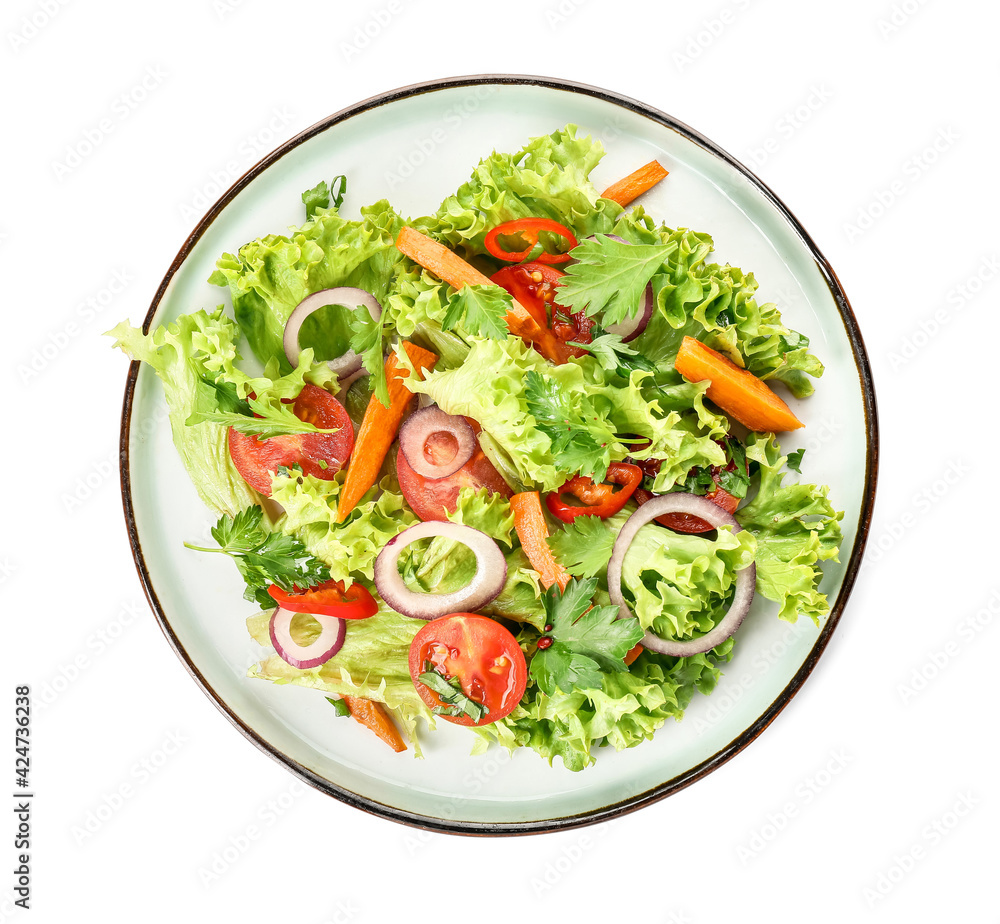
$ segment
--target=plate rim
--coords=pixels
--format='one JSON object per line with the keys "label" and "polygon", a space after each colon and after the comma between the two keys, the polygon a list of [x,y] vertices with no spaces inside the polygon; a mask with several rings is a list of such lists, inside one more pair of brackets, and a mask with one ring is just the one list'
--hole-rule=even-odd
{"label": "plate rim", "polygon": [[800,239],[826,282],[845,328],[858,375],[865,418],[866,459],[865,486],[853,548],[845,567],[841,588],[822,629],[796,673],[758,719],[712,756],[666,782],[619,802],[576,814],[535,821],[500,822],[454,821],[407,811],[337,786],[279,750],[246,724],[212,687],[175,634],[160,603],[143,555],[132,498],[129,436],[132,411],[140,362],[130,363],[122,407],[119,444],[120,487],[128,540],[143,592],[166,639],[193,679],[224,716],[255,746],[313,788],[365,812],[423,830],[474,836],[511,836],[570,830],[622,817],[687,788],[733,758],[761,734],[794,697],[818,662],[841,618],[859,573],[873,514],[879,463],[879,434],[877,404],[871,368],[857,320],[836,273],[792,211],[751,170],[711,140],[665,112],[614,91],[561,78],[515,74],[478,74],[443,78],[407,85],[364,99],[317,122],[292,137],[247,170],[207,211],[181,246],[158,287],[141,326],[146,334],[173,278],[212,222],[246,186],[288,153],[315,136],[361,113],[404,99],[445,89],[486,85],[535,86],[593,97],[643,116],[687,138],[734,168],[759,191]]}

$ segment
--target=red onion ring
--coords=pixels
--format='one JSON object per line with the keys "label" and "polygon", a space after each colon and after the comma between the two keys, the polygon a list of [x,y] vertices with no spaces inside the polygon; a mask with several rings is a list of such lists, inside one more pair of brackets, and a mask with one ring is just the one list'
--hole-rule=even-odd
{"label": "red onion ring", "polygon": [[338,392],[336,396],[341,403],[344,403],[347,393],[353,383],[363,377],[371,375],[366,368],[361,367],[343,378],[338,378]]}
{"label": "red onion ring", "polygon": [[321,631],[318,637],[308,645],[303,646],[295,641],[291,634],[291,621],[297,614],[278,606],[269,620],[269,633],[271,642],[277,654],[291,666],[303,670],[319,666],[334,656],[343,645],[346,635],[346,620],[331,616],[311,614],[321,626]]}
{"label": "red onion ring", "polygon": [[[314,292],[301,301],[292,312],[285,325],[283,340],[283,346],[286,356],[293,367],[297,366],[301,350],[299,343],[299,335],[305,319],[317,310],[330,305],[341,305],[350,309],[365,307],[375,321],[381,317],[382,306],[370,292],[356,287],[335,287]],[[362,367],[362,356],[349,348],[345,353],[327,363],[332,372],[340,378],[348,377]]]}
{"label": "red onion ring", "polygon": [[[475,612],[498,596],[506,582],[507,570],[506,561],[497,543],[484,533],[471,527],[451,522],[428,521],[408,528],[390,540],[377,556],[374,566],[374,581],[379,594],[388,605],[404,616],[428,621],[457,612]],[[437,536],[452,539],[468,547],[476,557],[477,567],[476,573],[466,587],[448,594],[431,594],[414,591],[406,586],[398,570],[398,560],[403,550],[417,540]]]}
{"label": "red onion ring", "polygon": [[[609,325],[605,328],[606,332],[620,336],[623,342],[627,343],[635,339],[643,333],[652,316],[654,304],[654,297],[651,281],[645,288],[642,310],[633,315],[626,316],[622,321]],[[604,236],[621,243],[626,244],[632,243],[617,235],[608,234]],[[598,235],[590,235],[586,240],[595,240]]]}
{"label": "red onion ring", "polygon": [[[622,528],[614,544],[607,572],[609,592],[612,602],[620,608],[620,618],[626,618],[632,615],[624,599],[621,586],[624,559],[628,549],[640,528],[663,514],[674,512],[689,513],[711,523],[713,527],[729,526],[734,534],[742,529],[735,518],[706,498],[686,493],[669,493],[654,497],[632,514]],[[748,612],[755,593],[756,571],[755,562],[736,572],[735,593],[731,607],[721,621],[710,631],[703,636],[686,641],[665,640],[650,631],[646,632],[641,644],[652,651],[676,657],[684,657],[708,651],[727,639],[737,630]]]}
{"label": "red onion ring", "polygon": [[[464,417],[446,414],[440,407],[430,406],[416,411],[408,417],[399,430],[399,444],[408,464],[418,474],[428,479],[435,480],[447,477],[462,468],[472,456],[476,446],[475,434]],[[436,464],[428,460],[425,451],[425,443],[431,435],[442,432],[451,434],[457,442],[457,451],[454,457],[446,463]]]}

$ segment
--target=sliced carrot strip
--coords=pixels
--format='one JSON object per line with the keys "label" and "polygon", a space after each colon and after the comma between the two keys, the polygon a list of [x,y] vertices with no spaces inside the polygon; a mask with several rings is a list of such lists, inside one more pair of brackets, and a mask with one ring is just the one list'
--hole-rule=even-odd
{"label": "sliced carrot strip", "polygon": [[644,646],[640,642],[627,652],[624,658],[624,663],[630,666],[638,657],[644,649]]}
{"label": "sliced carrot strip", "polygon": [[602,198],[606,198],[615,201],[624,207],[646,192],[668,175],[668,171],[655,160],[653,160],[629,175],[608,187],[602,194]]}
{"label": "sliced carrot strip", "polygon": [[728,414],[751,430],[761,432],[778,432],[796,429],[803,426],[784,401],[779,397],[761,380],[748,371],[740,368],[727,358],[694,338],[684,337],[675,362],[675,369],[691,382],[710,381],[706,396]]}
{"label": "sliced carrot strip", "polygon": [[[413,394],[403,382],[410,375],[407,369],[399,367],[396,355],[392,352],[386,362],[385,369],[389,395],[389,407],[383,406],[375,395],[371,397],[356,438],[349,462],[345,481],[338,500],[338,522],[342,522],[354,508],[363,496],[375,483],[389,449],[395,438]],[[433,367],[438,359],[437,355],[405,340],[402,345],[419,375],[425,370]]]}
{"label": "sliced carrot strip", "polygon": [[[445,246],[407,225],[400,231],[396,243],[398,249],[416,263],[433,273],[457,290],[466,285],[494,285],[491,280]],[[541,354],[555,364],[565,363],[572,354],[571,350],[548,329],[540,325],[532,315],[515,299],[505,318],[509,331],[535,346]]]}
{"label": "sliced carrot strip", "polygon": [[524,552],[546,588],[556,583],[563,591],[572,576],[556,561],[547,543],[548,532],[543,513],[539,491],[514,494],[510,500],[515,529]]}
{"label": "sliced carrot strip", "polygon": [[383,706],[379,703],[364,698],[345,695],[341,697],[347,705],[353,718],[372,731],[395,751],[400,752],[406,750],[406,746],[394,724]]}

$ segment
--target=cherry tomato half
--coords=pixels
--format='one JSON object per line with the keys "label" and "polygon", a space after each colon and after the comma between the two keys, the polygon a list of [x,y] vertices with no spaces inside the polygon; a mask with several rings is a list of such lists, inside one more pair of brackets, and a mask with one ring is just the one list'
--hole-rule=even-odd
{"label": "cherry tomato half", "polygon": [[235,466],[248,485],[264,496],[270,496],[272,475],[281,466],[290,467],[297,463],[303,473],[330,481],[346,462],[354,446],[354,429],[347,411],[330,393],[314,385],[306,384],[293,403],[293,412],[299,419],[310,422],[322,429],[337,429],[335,433],[315,433],[279,436],[263,440],[256,436],[245,434],[230,427],[228,435],[229,452]]}
{"label": "cherry tomato half", "polygon": [[422,700],[432,709],[443,705],[439,696],[417,679],[428,665],[447,679],[458,678],[464,693],[470,698],[486,706],[489,712],[478,722],[465,715],[442,715],[447,721],[466,726],[491,724],[509,714],[522,699],[528,679],[526,661],[513,635],[500,624],[489,618],[469,613],[456,613],[429,622],[418,631],[411,644],[409,655],[409,671],[415,687]]}
{"label": "cherry tomato half", "polygon": [[[455,511],[459,493],[464,486],[478,490],[484,486],[491,492],[507,498],[512,496],[511,490],[497,470],[485,455],[477,442],[474,452],[465,465],[449,476],[439,479],[429,479],[415,472],[407,461],[401,449],[397,453],[397,475],[403,496],[410,508],[423,521],[432,520],[447,521],[446,513]],[[470,420],[474,430],[478,433],[479,426]]]}
{"label": "cherry tomato half", "polygon": [[371,617],[378,612],[378,605],[368,590],[356,580],[349,589],[345,590],[344,581],[330,580],[324,583],[308,589],[302,592],[290,593],[273,584],[268,588],[268,594],[284,609],[293,612],[332,616],[345,619],[362,619]]}

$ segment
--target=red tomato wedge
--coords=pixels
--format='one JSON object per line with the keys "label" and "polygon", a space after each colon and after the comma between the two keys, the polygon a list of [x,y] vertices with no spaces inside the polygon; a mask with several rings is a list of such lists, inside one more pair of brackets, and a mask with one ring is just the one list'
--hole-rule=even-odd
{"label": "red tomato wedge", "polygon": [[299,465],[303,473],[325,480],[332,480],[337,472],[344,466],[354,446],[354,432],[352,423],[346,409],[328,391],[307,383],[294,401],[293,412],[299,419],[310,422],[322,429],[338,429],[333,433],[316,433],[280,436],[262,440],[256,436],[244,434],[230,427],[228,435],[229,452],[235,466],[248,485],[262,495],[270,497],[272,475],[282,466]]}
{"label": "red tomato wedge", "polygon": [[528,679],[526,661],[513,635],[500,624],[489,618],[469,613],[456,613],[429,622],[418,631],[411,644],[409,655],[409,670],[416,689],[422,700],[432,709],[443,706],[440,696],[417,679],[429,666],[447,679],[458,678],[463,692],[471,699],[486,706],[489,711],[477,722],[467,715],[442,715],[447,721],[466,726],[489,724],[509,714],[522,699]]}
{"label": "red tomato wedge", "polygon": [[[595,322],[583,312],[572,313],[556,301],[556,290],[565,274],[560,270],[537,261],[502,268],[489,279],[508,291],[532,316],[540,325],[550,328],[557,338],[564,343],[576,342],[589,343],[592,339],[591,330]],[[570,355],[583,355],[585,351],[570,346]]]}
{"label": "red tomato wedge", "polygon": [[[403,496],[410,508],[423,521],[434,520],[447,521],[446,513],[455,511],[459,493],[464,486],[478,490],[484,486],[491,492],[509,498],[512,493],[509,487],[483,452],[478,443],[469,460],[453,474],[441,479],[428,479],[414,471],[407,461],[401,449],[397,453],[397,475]],[[478,426],[472,428],[478,431]]]}
{"label": "red tomato wedge", "polygon": [[272,583],[267,592],[282,608],[294,612],[332,616],[344,619],[366,619],[378,613],[378,605],[368,590],[358,582],[353,583],[351,587],[345,590],[344,581],[331,580],[302,592],[288,593]]}

